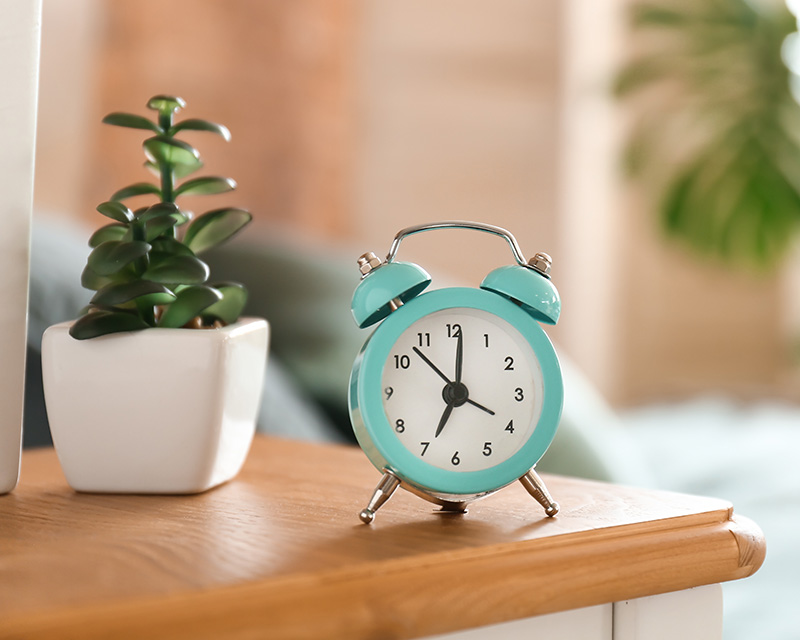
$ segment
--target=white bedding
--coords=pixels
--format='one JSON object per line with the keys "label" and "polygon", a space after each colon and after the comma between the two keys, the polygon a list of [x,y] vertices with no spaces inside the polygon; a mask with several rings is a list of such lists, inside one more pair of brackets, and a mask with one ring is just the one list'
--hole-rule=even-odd
{"label": "white bedding", "polygon": [[638,444],[654,475],[654,483],[657,488],[724,498],[732,502],[736,512],[754,520],[764,531],[767,542],[767,557],[760,571],[748,579],[724,584],[725,640],[800,640],[800,545],[797,540],[800,529],[800,406],[777,403],[741,404],[722,398],[707,397],[684,403],[653,406],[622,412],[621,418]]}

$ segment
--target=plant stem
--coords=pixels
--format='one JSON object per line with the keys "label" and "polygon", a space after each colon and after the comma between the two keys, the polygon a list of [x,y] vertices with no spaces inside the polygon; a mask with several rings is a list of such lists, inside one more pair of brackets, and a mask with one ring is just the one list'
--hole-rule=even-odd
{"label": "plant stem", "polygon": [[[162,202],[174,203],[174,181],[173,168],[169,162],[159,163],[159,168],[161,175]],[[173,137],[169,132],[173,124],[173,113],[170,109],[169,111],[161,111],[159,114],[159,125],[164,132],[165,136],[171,139]]]}
{"label": "plant stem", "polygon": [[164,135],[168,135],[173,123],[173,113],[171,110],[167,112],[161,111],[159,112],[158,121],[159,125],[164,132]]}
{"label": "plant stem", "polygon": [[[142,320],[152,327],[156,327],[155,311],[154,306],[142,303],[137,299],[136,304],[137,309]],[[134,261],[133,265],[136,275],[140,278],[148,268],[150,264],[149,256],[147,254]],[[134,241],[146,241],[145,226],[138,221],[131,222],[132,237]]]}
{"label": "plant stem", "polygon": [[161,175],[161,180],[162,202],[174,203],[174,180],[173,169],[171,165],[167,163],[160,163],[159,167]]}

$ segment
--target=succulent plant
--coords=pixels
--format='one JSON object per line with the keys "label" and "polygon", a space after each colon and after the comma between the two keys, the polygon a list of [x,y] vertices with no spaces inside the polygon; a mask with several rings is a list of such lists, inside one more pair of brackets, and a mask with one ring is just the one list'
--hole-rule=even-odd
{"label": "succulent plant", "polygon": [[[69,331],[73,338],[86,339],[112,333],[158,327],[173,328],[184,327],[203,328],[233,323],[237,320],[247,300],[246,288],[236,283],[206,284],[210,274],[209,268],[198,255],[228,239],[251,221],[251,213],[239,208],[218,208],[195,217],[175,204],[178,196],[219,194],[234,190],[237,184],[230,178],[208,176],[184,179],[203,166],[198,150],[174,136],[183,131],[208,131],[230,141],[230,132],[222,125],[199,119],[174,120],[176,114],[187,105],[180,97],[158,95],[148,100],[147,107],[157,113],[157,121],[135,114],[116,112],[105,116],[103,123],[150,131],[155,135],[144,140],[145,166],[160,179],[160,183],[138,182],[119,189],[109,200],[98,205],[97,211],[114,221],[95,231],[88,242],[92,249],[81,277],[83,287],[97,292]],[[138,195],[152,195],[159,199],[155,204],[132,210],[121,201]]]}

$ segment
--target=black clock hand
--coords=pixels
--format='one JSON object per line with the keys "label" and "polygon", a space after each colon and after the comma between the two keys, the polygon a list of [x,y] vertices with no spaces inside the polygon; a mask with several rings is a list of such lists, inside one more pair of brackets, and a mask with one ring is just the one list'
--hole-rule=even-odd
{"label": "black clock hand", "polygon": [[470,404],[484,411],[490,415],[495,415],[495,412],[485,407],[480,404],[469,398],[467,398],[466,403]]}
{"label": "black clock hand", "polygon": [[459,330],[457,338],[457,343],[455,365],[455,383],[457,384],[461,383],[463,364],[463,331]]}
{"label": "black clock hand", "polygon": [[427,364],[447,383],[450,384],[451,381],[447,378],[448,377],[432,363],[417,347],[412,347],[413,351]]}
{"label": "black clock hand", "polygon": [[438,425],[435,434],[435,438],[439,435],[443,429],[451,414],[454,407],[454,403],[448,403],[445,408]]}

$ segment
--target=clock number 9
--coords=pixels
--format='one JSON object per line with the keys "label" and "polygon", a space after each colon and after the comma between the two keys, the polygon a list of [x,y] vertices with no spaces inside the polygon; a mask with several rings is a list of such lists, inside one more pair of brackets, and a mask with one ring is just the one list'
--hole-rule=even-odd
{"label": "clock number 9", "polygon": [[386,400],[387,400],[392,396],[394,391],[392,387],[391,386],[384,388],[384,392],[386,395]]}

